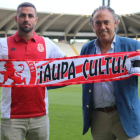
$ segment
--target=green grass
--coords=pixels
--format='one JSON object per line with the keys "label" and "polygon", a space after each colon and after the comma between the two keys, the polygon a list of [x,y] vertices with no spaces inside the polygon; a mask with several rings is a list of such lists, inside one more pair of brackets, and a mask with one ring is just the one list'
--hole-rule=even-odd
{"label": "green grass", "polygon": [[[82,120],[82,90],[81,85],[72,85],[67,87],[51,90],[49,90],[49,109],[50,127],[50,140],[91,140],[90,131],[85,135],[83,137],[82,132],[83,123]],[[140,85],[139,87],[139,97],[140,95]],[[140,79],[139,81],[139,86],[140,84]],[[1,90],[0,88],[0,92],[1,94]]]}
{"label": "green grass", "polygon": [[50,127],[50,140],[73,140],[71,139],[78,140],[89,140],[91,139],[90,132],[87,134],[83,136],[82,133],[82,129],[83,125],[82,120],[82,96],[81,85],[73,85],[62,88],[53,90],[49,90],[49,109]]}

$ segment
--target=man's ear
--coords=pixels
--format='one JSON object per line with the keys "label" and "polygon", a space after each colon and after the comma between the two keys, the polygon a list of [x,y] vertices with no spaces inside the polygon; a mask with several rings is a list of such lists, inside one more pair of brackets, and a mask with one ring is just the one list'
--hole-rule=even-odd
{"label": "man's ear", "polygon": [[17,22],[17,16],[14,17],[16,24]]}
{"label": "man's ear", "polygon": [[114,28],[116,28],[118,25],[118,20],[116,20],[114,24]]}
{"label": "man's ear", "polygon": [[94,23],[91,24],[93,31],[95,31],[94,28]]}
{"label": "man's ear", "polygon": [[35,25],[36,25],[38,21],[38,17],[36,17],[35,21]]}

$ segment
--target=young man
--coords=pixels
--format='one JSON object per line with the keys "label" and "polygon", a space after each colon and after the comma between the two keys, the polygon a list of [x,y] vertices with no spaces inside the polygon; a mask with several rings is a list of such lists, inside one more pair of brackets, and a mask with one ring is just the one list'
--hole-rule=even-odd
{"label": "young man", "polygon": [[[85,134],[91,126],[92,140],[117,140],[115,139],[122,140],[140,140],[140,103],[138,95],[138,76],[134,76],[126,80],[115,81],[94,83],[88,84],[83,84],[83,120],[84,124],[83,129],[83,134]],[[121,52],[135,51],[140,49],[140,43],[132,39],[117,36],[115,33],[117,33],[119,20],[113,9],[109,7],[105,6],[101,6],[93,12],[92,17],[91,15],[90,21],[94,31],[98,38],[89,42],[84,45],[81,51],[81,55],[94,54]]]}
{"label": "young man", "polygon": [[[49,129],[48,106],[48,98],[47,89],[44,87],[12,87],[10,88],[2,88],[1,111],[1,140],[22,140],[26,137],[26,140],[49,140]],[[13,35],[9,37],[0,40],[0,59],[37,59],[56,58],[60,57],[64,57],[65,55],[52,41],[47,38],[42,38],[44,37],[39,36],[35,33],[34,28],[38,20],[37,15],[36,9],[34,5],[28,2],[24,2],[18,6],[15,18],[17,25],[18,31]]]}

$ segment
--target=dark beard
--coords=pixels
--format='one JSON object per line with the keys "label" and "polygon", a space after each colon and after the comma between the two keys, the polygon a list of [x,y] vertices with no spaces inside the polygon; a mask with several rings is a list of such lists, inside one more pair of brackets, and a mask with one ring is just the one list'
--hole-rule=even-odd
{"label": "dark beard", "polygon": [[22,32],[27,33],[31,32],[33,29],[33,27],[29,28],[25,28],[20,26],[19,28]]}

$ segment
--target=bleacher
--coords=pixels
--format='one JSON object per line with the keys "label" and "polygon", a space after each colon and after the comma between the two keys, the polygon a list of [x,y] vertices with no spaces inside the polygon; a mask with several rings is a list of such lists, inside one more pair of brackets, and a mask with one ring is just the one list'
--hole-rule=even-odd
{"label": "bleacher", "polygon": [[79,54],[80,54],[82,46],[86,43],[84,42],[77,42],[73,44],[73,45]]}
{"label": "bleacher", "polygon": [[73,45],[67,44],[63,42],[55,42],[56,45],[65,53],[67,57],[74,56],[75,56],[79,55],[82,47],[85,43],[74,43]]}

